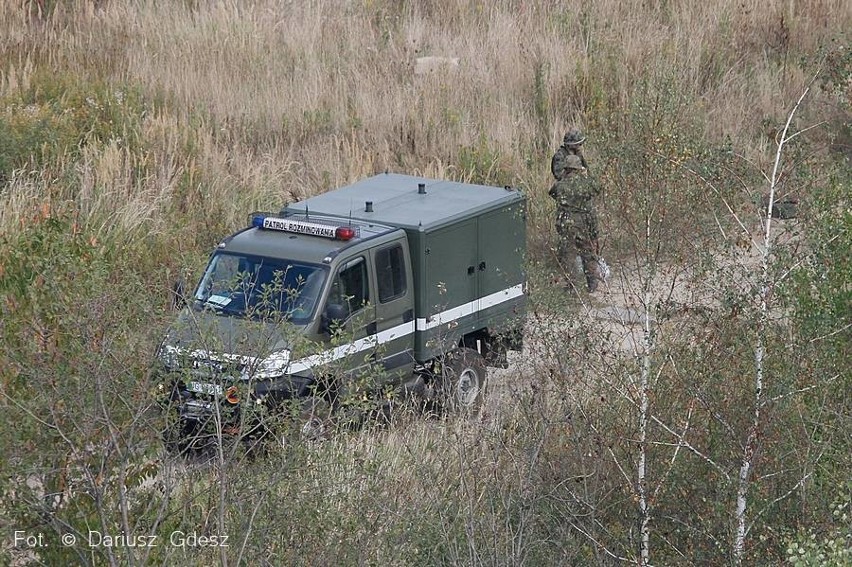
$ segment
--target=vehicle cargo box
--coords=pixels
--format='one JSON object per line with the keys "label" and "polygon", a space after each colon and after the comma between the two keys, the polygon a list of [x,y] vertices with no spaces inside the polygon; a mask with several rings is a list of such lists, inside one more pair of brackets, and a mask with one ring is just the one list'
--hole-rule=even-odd
{"label": "vehicle cargo box", "polygon": [[487,326],[492,335],[517,324],[525,309],[523,261],[525,250],[525,197],[518,190],[397,174],[385,173],[288,206],[281,213],[291,215],[326,215],[402,228],[406,232],[413,264],[416,321],[415,358],[427,361],[470,331]]}

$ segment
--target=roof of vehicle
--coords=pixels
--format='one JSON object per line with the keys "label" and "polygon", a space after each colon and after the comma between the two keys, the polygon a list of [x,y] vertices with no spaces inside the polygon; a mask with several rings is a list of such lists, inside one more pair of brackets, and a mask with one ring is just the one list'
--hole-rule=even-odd
{"label": "roof of vehicle", "polygon": [[[450,222],[459,217],[474,216],[482,212],[497,208],[523,198],[518,190],[392,173],[383,173],[302,201],[288,205],[283,211],[291,214],[318,213],[411,229],[427,230]],[[372,202],[372,211],[367,210],[366,202]],[[419,191],[419,184],[424,185],[425,193]]]}
{"label": "roof of vehicle", "polygon": [[[319,215],[310,214],[310,221],[325,224],[336,224],[340,226],[352,226],[357,228],[359,235],[350,240],[341,240],[325,237],[253,227],[245,229],[224,240],[218,249],[236,253],[247,254],[319,264],[327,257],[335,255],[337,251],[364,241],[364,240],[392,232],[397,228],[355,221],[351,223],[347,220],[343,222],[338,219],[330,220]],[[304,215],[300,215],[300,219],[304,219]]]}

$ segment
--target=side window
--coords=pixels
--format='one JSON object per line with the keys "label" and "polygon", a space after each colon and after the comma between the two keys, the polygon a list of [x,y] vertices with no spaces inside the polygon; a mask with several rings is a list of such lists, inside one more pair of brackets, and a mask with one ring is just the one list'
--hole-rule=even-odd
{"label": "side window", "polygon": [[367,269],[367,263],[362,256],[349,262],[340,269],[335,278],[329,297],[329,303],[344,305],[350,315],[370,302]]}
{"label": "side window", "polygon": [[378,288],[379,302],[384,303],[400,297],[406,293],[406,274],[404,254],[402,246],[398,244],[378,251],[375,256]]}

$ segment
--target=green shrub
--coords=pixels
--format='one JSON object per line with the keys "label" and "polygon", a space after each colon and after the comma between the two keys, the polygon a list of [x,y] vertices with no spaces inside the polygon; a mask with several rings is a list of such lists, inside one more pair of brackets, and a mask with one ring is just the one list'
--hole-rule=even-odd
{"label": "green shrub", "polygon": [[63,157],[75,158],[86,145],[117,142],[123,147],[138,148],[141,142],[140,129],[146,106],[140,91],[134,87],[41,70],[35,73],[27,89],[0,99],[0,186],[8,180],[14,170],[24,168],[38,169],[56,163]]}
{"label": "green shrub", "polygon": [[840,490],[831,511],[831,518],[826,522],[830,525],[827,530],[819,534],[813,531],[801,532],[790,541],[786,550],[787,562],[797,567],[849,567],[852,563],[852,515],[850,515],[850,502],[852,502],[852,483],[847,482]]}

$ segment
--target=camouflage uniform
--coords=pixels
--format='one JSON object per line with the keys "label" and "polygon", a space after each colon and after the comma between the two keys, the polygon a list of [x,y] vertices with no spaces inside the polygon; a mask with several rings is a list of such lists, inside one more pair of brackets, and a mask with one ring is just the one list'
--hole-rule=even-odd
{"label": "camouflage uniform", "polygon": [[582,152],[582,148],[585,138],[579,130],[571,128],[565,135],[563,139],[563,144],[557,150],[552,158],[551,165],[551,170],[554,177],[557,181],[563,180],[568,174],[566,162],[569,156],[574,155],[580,158],[580,162],[583,168],[588,169],[588,166]]}
{"label": "camouflage uniform", "polygon": [[550,188],[549,195],[557,202],[557,212],[556,227],[559,238],[558,255],[564,269],[574,267],[574,257],[578,255],[582,262],[583,273],[589,292],[594,292],[602,278],[597,251],[598,225],[593,199],[600,191],[600,187],[593,178],[588,177],[578,156],[572,155],[565,158],[565,175]]}

